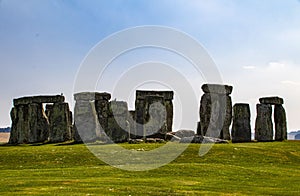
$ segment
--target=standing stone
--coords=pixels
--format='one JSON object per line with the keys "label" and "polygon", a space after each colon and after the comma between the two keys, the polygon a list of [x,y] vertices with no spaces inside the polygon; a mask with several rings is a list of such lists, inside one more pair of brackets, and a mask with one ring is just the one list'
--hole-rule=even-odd
{"label": "standing stone", "polygon": [[135,115],[135,111],[129,111],[129,114],[128,119],[130,127],[129,132],[129,139],[137,138],[136,137],[136,129],[135,122],[136,122]]}
{"label": "standing stone", "polygon": [[49,141],[54,143],[57,142],[62,142],[67,141],[72,139],[72,124],[71,120],[69,107],[68,103],[54,103],[51,107],[51,109],[46,107],[48,112],[49,123],[50,123]]}
{"label": "standing stone", "polygon": [[199,114],[200,118],[200,127],[201,129],[197,131],[198,135],[200,133],[206,136],[219,138],[221,139],[230,140],[230,136],[229,129],[231,123],[232,117],[232,103],[231,98],[229,95],[232,91],[232,87],[226,85],[206,84],[202,85],[202,90],[206,93],[201,97]]}
{"label": "standing stone", "polygon": [[274,113],[275,129],[275,139],[276,141],[280,141],[287,140],[287,129],[286,114],[285,110],[282,105],[275,105]]}
{"label": "standing stone", "polygon": [[129,137],[129,131],[130,127],[128,119],[128,107],[126,102],[122,101],[111,101],[109,105],[108,121],[108,125],[106,131],[105,129],[106,135],[110,137],[113,142],[123,142],[128,141]]}
{"label": "standing stone", "polygon": [[144,136],[148,137],[159,138],[164,137],[164,136],[167,132],[167,108],[164,104],[164,98],[161,96],[147,96],[146,99],[146,104],[147,102],[146,109],[146,117],[145,119],[146,123],[144,126]]}
{"label": "standing stone", "polygon": [[255,124],[255,139],[258,141],[272,141],[273,139],[273,132],[272,113],[272,106],[268,104],[257,104],[256,106],[257,112],[257,116]]}
{"label": "standing stone", "polygon": [[74,138],[75,142],[92,142],[96,141],[97,137],[96,133],[99,131],[100,127],[98,119],[97,110],[96,112],[94,101],[78,100],[76,100],[76,102],[74,110],[74,132],[75,130]]}
{"label": "standing stone", "polygon": [[97,133],[97,138],[98,138],[102,141],[107,141],[107,135],[105,134],[105,130],[107,130],[108,126],[109,107],[109,101],[111,97],[111,95],[107,93],[97,93],[96,99],[95,101],[96,111],[97,109],[98,120],[100,124],[100,131],[101,132]]}
{"label": "standing stone", "polygon": [[28,117],[29,123],[28,142],[30,143],[43,142],[47,140],[48,139],[49,131],[49,124],[48,119],[43,109],[43,107],[42,103],[32,103],[28,105]]}
{"label": "standing stone", "polygon": [[232,142],[250,142],[251,140],[251,135],[250,116],[250,109],[249,104],[238,103],[240,104],[235,104],[233,107],[233,116],[232,135]]}
{"label": "standing stone", "polygon": [[19,133],[20,135],[18,128],[18,123],[19,119],[18,114],[19,116],[18,109],[20,108],[16,107],[13,107],[11,110],[10,114],[12,122],[10,135],[9,142],[7,143],[12,144],[18,144],[19,142]]}

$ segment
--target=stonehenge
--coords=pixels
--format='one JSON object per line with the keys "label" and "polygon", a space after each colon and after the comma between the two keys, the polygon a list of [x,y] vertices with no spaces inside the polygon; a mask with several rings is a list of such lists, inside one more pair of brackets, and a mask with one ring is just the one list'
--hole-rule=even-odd
{"label": "stonehenge", "polygon": [[87,92],[78,93],[73,96],[76,102],[74,110],[74,140],[77,142],[92,142],[98,140],[106,142],[108,141],[115,142],[125,142],[131,139],[143,139],[151,137],[165,139],[166,133],[172,131],[173,115],[173,102],[172,104],[173,95],[173,91],[136,91],[135,111],[129,111],[127,103],[123,101],[118,101],[114,100],[110,101],[111,95],[107,93]]}
{"label": "stonehenge", "polygon": [[[75,105],[73,115],[70,110],[69,104],[65,102],[65,97],[61,95],[34,96],[18,98],[13,100],[13,107],[10,113],[12,123],[9,144],[43,143],[45,142],[56,143],[69,141],[73,141],[77,143],[98,141],[103,143],[138,141],[164,141],[181,135],[198,138],[214,138],[220,141],[245,142],[251,142],[250,107],[248,103],[236,103],[232,106],[231,94],[234,87],[228,85],[214,84],[203,84],[201,87],[204,93],[201,98],[200,102],[199,113],[200,120],[195,134],[193,130],[181,130],[174,135],[172,131],[173,121],[173,105],[174,91],[154,91],[136,90],[135,109],[129,111],[127,102],[123,101],[111,100],[111,94],[104,92],[82,92],[74,94]],[[255,122],[255,140],[260,142],[269,141],[282,141],[287,139],[287,130],[286,113],[283,106],[284,102],[282,98],[278,97],[264,97],[259,99],[260,103],[256,105],[257,114]],[[275,110],[273,115],[274,123],[272,120],[272,111]],[[231,131],[229,130],[232,122]],[[272,131],[275,127],[275,133]]]}
{"label": "stonehenge", "polygon": [[229,129],[231,123],[232,117],[232,103],[230,95],[232,91],[232,86],[215,84],[205,84],[201,87],[204,93],[201,98],[199,115],[200,117],[200,123],[198,123],[197,134],[212,137],[228,140],[230,140],[230,136]]}
{"label": "stonehenge", "polygon": [[[11,111],[11,116],[12,122],[11,133],[9,141],[9,144],[35,143],[39,142],[43,142],[47,140],[51,142],[61,142],[66,141],[70,139],[72,134],[71,127],[72,127],[71,116],[68,104],[63,101],[65,100],[64,96],[57,95],[55,96],[40,96],[26,97],[15,99],[13,101],[14,106]],[[52,105],[46,106],[48,112],[45,112],[43,105],[45,103],[51,103]]]}
{"label": "stonehenge", "polygon": [[272,116],[272,106],[274,106],[274,110],[275,132],[275,141],[279,141],[286,140],[287,138],[287,132],[286,113],[284,108],[282,105],[284,102],[282,98],[276,97],[266,97],[258,99],[260,103],[256,105],[257,111],[257,115],[255,123],[255,139],[258,141],[272,141],[274,140]]}

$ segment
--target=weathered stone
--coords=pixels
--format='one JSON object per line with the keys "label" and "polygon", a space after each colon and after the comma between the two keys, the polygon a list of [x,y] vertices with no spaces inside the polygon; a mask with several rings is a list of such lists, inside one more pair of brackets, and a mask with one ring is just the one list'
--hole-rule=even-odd
{"label": "weathered stone", "polygon": [[257,111],[257,115],[255,125],[255,139],[258,141],[272,141],[273,139],[273,132],[272,113],[272,106],[268,104],[257,104],[256,107]]}
{"label": "weathered stone", "polygon": [[18,130],[16,129],[17,121],[18,121],[17,114],[17,110],[14,106],[11,110],[10,115],[12,123],[11,127],[10,136],[8,143],[11,144],[17,144],[18,142]]}
{"label": "weathered stone", "polygon": [[23,105],[27,105],[33,103],[59,103],[64,102],[65,99],[64,96],[58,95],[54,95],[56,96],[40,96],[24,97],[16,99],[13,100],[13,102],[14,106]]}
{"label": "weathered stone", "polygon": [[174,132],[168,132],[170,133],[166,133],[166,140],[173,141],[179,141],[182,139],[180,137],[176,136]]}
{"label": "weathered stone", "polygon": [[261,104],[267,104],[276,105],[280,105],[284,103],[283,99],[279,97],[262,97],[264,98],[260,98],[259,100]]}
{"label": "weathered stone", "polygon": [[201,87],[204,93],[208,93],[223,94],[230,95],[232,93],[233,87],[228,85],[212,84],[203,84],[202,87]]}
{"label": "weathered stone", "polygon": [[106,130],[105,131],[107,136],[109,136],[113,142],[123,142],[128,141],[129,137],[129,131],[130,127],[128,119],[128,107],[126,102],[122,101],[111,101],[109,104],[109,108],[108,125]]}
{"label": "weathered stone", "polygon": [[136,123],[135,116],[135,111],[129,111],[129,114],[128,119],[130,127],[129,132],[129,138],[136,138],[136,130],[135,121]]}
{"label": "weathered stone", "polygon": [[202,131],[203,131],[201,128],[201,122],[199,122],[201,121],[197,122],[197,135],[203,136],[204,135]]}
{"label": "weathered stone", "polygon": [[287,140],[287,129],[286,114],[285,110],[282,105],[275,105],[274,112],[275,130],[275,140],[278,141]]}
{"label": "weathered stone", "polygon": [[75,101],[90,101],[101,100],[105,100],[109,101],[111,99],[111,95],[110,94],[105,92],[101,93],[97,92],[82,92],[74,94],[74,97]]}
{"label": "weathered stone", "polygon": [[[173,116],[173,105],[172,100],[174,95],[173,91],[136,91],[136,95],[135,108],[136,108],[135,115],[136,124],[135,131],[136,138],[153,137],[158,137],[164,140],[166,132],[172,132]],[[151,105],[158,106],[153,108],[153,112],[154,116],[158,116],[153,118],[151,122],[149,122],[150,118],[150,113]],[[156,103],[160,103],[164,107],[159,107]]]}
{"label": "weathered stone", "polygon": [[54,143],[57,142],[62,142],[67,141],[72,139],[72,124],[71,120],[69,107],[68,103],[54,103],[53,105],[46,107],[46,110],[48,114],[49,123],[50,123],[49,141]]}
{"label": "weathered stone", "polygon": [[128,142],[130,144],[137,144],[144,143],[144,140],[142,139],[129,139]]}
{"label": "weathered stone", "polygon": [[235,104],[233,107],[233,119],[232,132],[231,136],[232,138],[232,142],[250,142],[251,140],[251,135],[250,116],[250,109],[249,104],[239,103],[240,104]]}
{"label": "weathered stone", "polygon": [[176,132],[175,133],[176,136],[181,138],[186,137],[193,137],[195,134],[196,133],[192,130],[179,130]]}
{"label": "weathered stone", "polygon": [[13,108],[11,112],[12,126],[11,135],[9,141],[10,144],[17,144],[28,143],[43,142],[48,139],[49,129],[49,125],[48,120],[44,112],[42,104],[38,103],[33,103],[25,105],[18,105]]}
{"label": "weathered stone", "polygon": [[202,133],[207,136],[212,137],[228,140],[230,139],[229,127],[231,123],[232,117],[232,104],[231,97],[229,96],[218,94],[210,93],[206,93],[201,97],[200,110],[200,125],[201,129],[200,133]]}
{"label": "weathered stone", "polygon": [[43,109],[43,107],[42,103],[32,103],[28,105],[28,115],[29,125],[28,142],[30,143],[43,142],[48,139],[49,133],[49,123],[46,115]]}
{"label": "weathered stone", "polygon": [[147,137],[155,137],[159,135],[162,135],[167,133],[167,123],[166,125],[167,118],[167,114],[166,107],[164,104],[164,98],[160,96],[147,96],[145,100],[146,100],[146,108],[145,121],[143,122],[147,122],[144,125],[144,136]]}
{"label": "weathered stone", "polygon": [[74,128],[75,133],[74,134],[74,138],[75,142],[92,142],[96,140],[97,138],[97,132],[100,132],[100,124],[99,124],[97,112],[95,106],[94,101],[85,101],[77,100],[75,105],[74,114]]}
{"label": "weathered stone", "polygon": [[105,99],[101,100],[96,100],[95,103],[96,108],[98,117],[98,120],[100,124],[100,135],[97,136],[100,140],[105,142],[109,140],[108,139],[105,133],[105,130],[107,130],[108,126],[109,107],[109,101]]}
{"label": "weathered stone", "polygon": [[173,100],[174,94],[174,92],[172,91],[149,91],[141,90],[137,90],[136,93],[136,99],[146,99],[146,97],[151,96],[159,96],[164,97],[165,100]]}

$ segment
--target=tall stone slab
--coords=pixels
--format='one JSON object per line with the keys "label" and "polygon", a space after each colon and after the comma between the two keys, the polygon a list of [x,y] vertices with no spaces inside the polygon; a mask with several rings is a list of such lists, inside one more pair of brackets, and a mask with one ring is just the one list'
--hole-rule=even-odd
{"label": "tall stone slab", "polygon": [[281,105],[275,105],[274,109],[274,113],[275,129],[275,139],[276,141],[280,141],[287,140],[287,130],[286,113],[284,107]]}
{"label": "tall stone slab", "polygon": [[227,140],[230,140],[230,136],[229,129],[232,119],[232,104],[231,97],[229,96],[232,91],[232,87],[227,85],[207,84],[202,85],[202,90],[206,93],[201,96],[199,115],[200,117],[200,124],[197,132],[210,137],[214,137]]}
{"label": "tall stone slab", "polygon": [[108,125],[105,131],[108,137],[109,136],[110,137],[112,141],[117,143],[122,142],[127,142],[130,136],[130,125],[128,119],[128,113],[129,115],[127,103],[123,101],[112,101],[109,103],[108,124]]}
{"label": "tall stone slab", "polygon": [[32,103],[28,105],[28,114],[29,128],[28,139],[28,143],[32,143],[43,142],[47,140],[48,139],[49,131],[49,124],[48,119],[44,111],[42,103]]}
{"label": "tall stone slab", "polygon": [[250,142],[251,140],[251,134],[250,115],[250,108],[249,104],[242,103],[238,103],[233,106],[233,119],[232,132],[231,136],[232,138],[232,142]]}
{"label": "tall stone slab", "polygon": [[97,133],[100,129],[100,127],[98,119],[97,110],[96,112],[94,101],[78,100],[76,100],[74,111],[74,127],[75,127],[74,131],[76,132],[74,138],[75,142],[92,142],[96,141],[97,137]]}
{"label": "tall stone slab", "polygon": [[98,119],[100,126],[100,131],[97,135],[98,139],[104,142],[107,141],[107,134],[106,136],[105,130],[107,130],[108,126],[109,107],[109,100],[111,99],[111,95],[108,93],[97,93],[96,99],[95,101],[95,105],[98,117]]}
{"label": "tall stone slab", "polygon": [[28,105],[20,105],[13,107],[10,114],[11,114],[11,118],[12,122],[11,129],[10,138],[8,143],[11,144],[17,144],[28,143],[29,141],[29,128],[28,109]]}
{"label": "tall stone slab", "polygon": [[257,111],[257,115],[255,123],[255,139],[258,141],[272,141],[273,139],[273,132],[272,113],[272,106],[268,104],[257,104],[256,107]]}
{"label": "tall stone slab", "polygon": [[76,102],[74,110],[74,140],[77,142],[92,142],[98,139],[102,140],[106,140],[106,136],[105,132],[108,126],[109,106],[109,102],[108,102],[111,97],[110,93],[88,92],[83,92],[74,94],[74,98]]}
{"label": "tall stone slab", "polygon": [[50,108],[46,106],[46,112],[47,110],[50,125],[49,138],[49,142],[54,142],[52,143],[60,142],[64,142],[72,139],[72,119],[70,116],[70,112],[68,103],[54,103]]}
{"label": "tall stone slab", "polygon": [[146,123],[144,126],[144,135],[147,137],[159,138],[164,137],[164,135],[168,132],[167,125],[167,107],[165,104],[164,98],[161,96],[147,96],[146,99],[146,104],[147,102],[146,109]]}

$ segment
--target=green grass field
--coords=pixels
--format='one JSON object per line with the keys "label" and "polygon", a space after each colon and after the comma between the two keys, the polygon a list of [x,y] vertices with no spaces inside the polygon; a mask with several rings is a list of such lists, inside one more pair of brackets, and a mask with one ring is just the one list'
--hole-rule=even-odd
{"label": "green grass field", "polygon": [[[217,144],[202,158],[198,154],[200,144],[191,144],[184,153],[171,163],[154,170],[138,172],[120,170],[104,163],[97,158],[83,145],[58,145],[52,144],[37,146],[24,145],[18,146],[0,146],[0,195],[300,195],[300,142],[289,141],[286,142],[250,143],[234,144]],[[142,148],[146,150],[150,150],[164,144],[121,144],[126,148],[131,149]]]}

